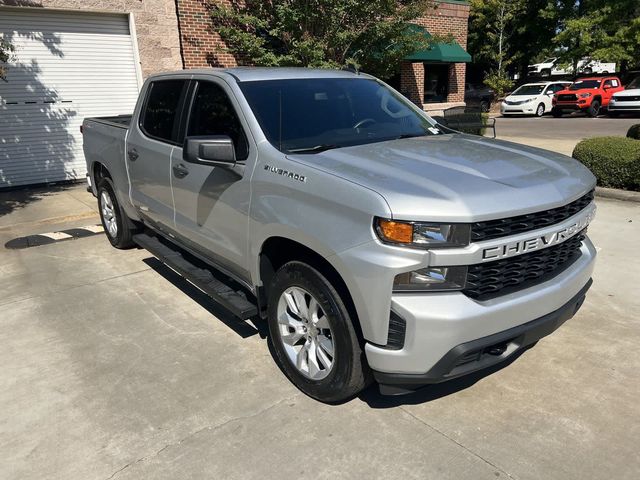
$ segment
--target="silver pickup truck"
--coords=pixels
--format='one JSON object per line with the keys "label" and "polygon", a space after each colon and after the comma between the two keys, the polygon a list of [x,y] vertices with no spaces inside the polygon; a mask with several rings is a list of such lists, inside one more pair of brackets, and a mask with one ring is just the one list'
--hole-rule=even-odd
{"label": "silver pickup truck", "polygon": [[182,71],[153,76],[146,80],[132,116],[85,119],[83,128],[89,185],[96,197],[108,240],[115,248],[143,247],[241,319],[256,318],[267,320],[275,358],[285,375],[303,392],[324,402],[338,402],[353,397],[375,379],[384,394],[398,394],[497,365],[556,329],[579,310],[590,284],[596,252],[585,232],[595,213],[593,175],[574,159],[540,149],[453,132],[440,125],[390,87],[368,75],[332,70],[235,68]]}

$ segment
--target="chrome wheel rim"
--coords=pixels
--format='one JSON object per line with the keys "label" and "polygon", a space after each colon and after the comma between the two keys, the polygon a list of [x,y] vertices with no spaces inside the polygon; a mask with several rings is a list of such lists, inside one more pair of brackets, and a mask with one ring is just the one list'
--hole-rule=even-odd
{"label": "chrome wheel rim", "polygon": [[537,116],[542,117],[544,114],[544,106],[541,105],[538,107]]}
{"label": "chrome wheel rim", "polygon": [[103,190],[101,193],[101,211],[102,217],[108,233],[112,238],[116,238],[117,234],[117,222],[113,202],[110,196],[107,191]]}
{"label": "chrome wheel rim", "polygon": [[299,287],[289,287],[280,296],[277,310],[279,338],[290,362],[305,377],[314,380],[321,380],[327,377],[331,371],[335,360],[333,335],[327,317],[316,298],[307,291]]}

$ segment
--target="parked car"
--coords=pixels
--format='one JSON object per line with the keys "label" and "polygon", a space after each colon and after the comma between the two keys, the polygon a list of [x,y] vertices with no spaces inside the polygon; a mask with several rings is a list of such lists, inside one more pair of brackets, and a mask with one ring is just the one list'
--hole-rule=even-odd
{"label": "parked car", "polygon": [[501,105],[501,113],[503,116],[516,115],[534,115],[541,117],[552,110],[552,100],[555,93],[565,89],[572,83],[570,82],[545,82],[541,83],[529,83],[521,86],[505,98]]}
{"label": "parked car", "polygon": [[[542,62],[528,66],[528,72],[529,76],[540,76],[545,77],[557,75],[570,75],[574,73],[572,67],[561,67],[557,57],[549,57]],[[615,73],[617,66],[615,63],[607,63],[596,60],[586,58],[579,61],[577,66],[578,73],[587,75],[596,74],[604,74]]]}
{"label": "parked car", "polygon": [[465,86],[465,93],[464,100],[467,106],[477,108],[482,112],[489,112],[491,105],[495,98],[495,91],[483,85],[467,84]]}
{"label": "parked car", "polygon": [[[240,319],[266,320],[276,361],[290,380],[303,392],[321,401],[334,402],[351,398],[375,378],[384,393],[403,393],[424,385],[445,381],[503,362],[559,327],[580,308],[590,285],[596,252],[585,232],[595,213],[595,177],[581,163],[557,153],[497,140],[444,131],[418,107],[374,77],[350,72],[315,69],[236,68],[193,70],[150,76],[144,83],[132,117],[85,118],[83,134],[90,189],[96,197],[107,240],[116,248],[142,246]],[[234,368],[220,363],[203,368]]]}
{"label": "parked car", "polygon": [[623,112],[636,113],[640,112],[640,76],[638,76],[626,86],[625,90],[615,93],[611,98],[608,109],[608,114],[611,116],[616,116]]}
{"label": "parked car", "polygon": [[574,111],[579,110],[584,112],[591,117],[597,117],[603,108],[607,108],[614,93],[624,90],[621,82],[618,77],[596,77],[592,78],[583,78],[578,80],[567,89],[557,92],[553,99],[553,106],[552,113],[554,117],[561,117],[565,111]]}

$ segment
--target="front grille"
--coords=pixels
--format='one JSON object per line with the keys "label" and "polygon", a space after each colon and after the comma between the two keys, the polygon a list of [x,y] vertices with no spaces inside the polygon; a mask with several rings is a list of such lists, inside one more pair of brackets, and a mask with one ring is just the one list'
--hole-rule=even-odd
{"label": "front grille", "polygon": [[594,198],[594,191],[592,191],[577,200],[564,206],[544,211],[503,219],[480,222],[473,223],[471,229],[471,241],[476,242],[498,238],[534,230],[556,224],[565,220],[579,212],[591,203]]}
{"label": "front grille", "polygon": [[634,101],[635,102],[640,101],[640,96],[622,96],[620,97],[615,97],[615,100],[618,102],[630,102]]}
{"label": "front grille", "polygon": [[577,101],[577,96],[574,94],[562,94],[558,95],[558,101]]}
{"label": "front grille", "polygon": [[582,242],[585,238],[585,230],[563,243],[538,251],[511,258],[468,266],[466,287],[462,292],[473,299],[484,300],[523,289],[546,280],[558,274],[576,260],[580,255],[580,249]]}

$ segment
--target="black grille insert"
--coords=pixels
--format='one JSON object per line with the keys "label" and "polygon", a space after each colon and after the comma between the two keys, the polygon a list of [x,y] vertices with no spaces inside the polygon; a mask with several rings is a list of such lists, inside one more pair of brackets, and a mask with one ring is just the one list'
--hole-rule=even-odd
{"label": "black grille insert", "polygon": [[577,96],[574,94],[561,94],[559,95],[558,96],[558,100],[561,101],[577,101]]}
{"label": "black grille insert", "polygon": [[576,260],[580,255],[580,247],[585,237],[585,230],[563,243],[535,252],[524,254],[516,257],[480,264],[472,265],[468,267],[466,288],[462,291],[468,296],[478,300],[484,300],[509,293],[529,287],[546,280],[558,274]]}
{"label": "black grille insert", "polygon": [[471,241],[476,242],[498,238],[534,230],[556,224],[565,220],[579,212],[591,203],[594,198],[594,190],[575,201],[565,206],[539,212],[509,218],[473,223],[471,229]]}

